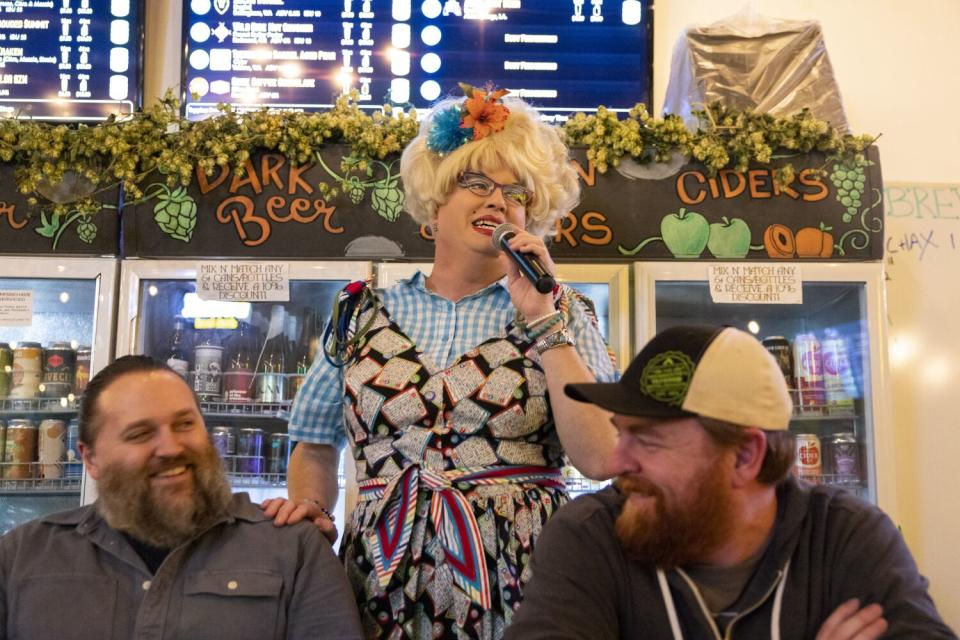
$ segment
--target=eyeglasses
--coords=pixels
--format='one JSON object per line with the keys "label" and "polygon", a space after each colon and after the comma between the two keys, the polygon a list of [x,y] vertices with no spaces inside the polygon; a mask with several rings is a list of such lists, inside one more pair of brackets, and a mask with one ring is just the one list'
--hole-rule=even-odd
{"label": "eyeglasses", "polygon": [[533,195],[532,191],[519,184],[501,184],[480,173],[464,172],[459,177],[457,183],[459,187],[464,188],[477,195],[486,197],[491,195],[497,188],[501,189],[503,195],[510,203],[526,207]]}

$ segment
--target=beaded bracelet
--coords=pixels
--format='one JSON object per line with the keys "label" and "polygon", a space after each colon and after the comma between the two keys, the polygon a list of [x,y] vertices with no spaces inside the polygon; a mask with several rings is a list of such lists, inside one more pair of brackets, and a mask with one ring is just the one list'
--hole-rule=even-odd
{"label": "beaded bracelet", "polygon": [[317,508],[326,518],[332,522],[335,522],[335,516],[328,510],[324,507],[316,500],[305,498],[300,501],[303,503],[310,503],[317,507]]}
{"label": "beaded bracelet", "polygon": [[538,317],[531,321],[524,324],[527,329],[531,329],[541,323],[551,319],[562,313],[557,309]]}
{"label": "beaded bracelet", "polygon": [[556,315],[532,330],[528,328],[527,333],[528,339],[535,340],[546,334],[551,328],[558,324],[563,325],[563,316],[559,313]]}

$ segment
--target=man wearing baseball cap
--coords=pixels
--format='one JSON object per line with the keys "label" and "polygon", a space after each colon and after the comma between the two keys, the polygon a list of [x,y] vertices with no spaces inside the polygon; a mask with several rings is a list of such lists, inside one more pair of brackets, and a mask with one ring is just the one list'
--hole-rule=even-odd
{"label": "man wearing baseball cap", "polygon": [[940,618],[915,563],[895,525],[883,512],[839,489],[803,484],[791,475],[795,447],[788,429],[793,407],[783,375],[771,356],[753,336],[730,327],[674,327],[656,335],[632,362],[618,383],[567,384],[566,395],[611,411],[619,437],[614,455],[619,473],[614,486],[576,500],[562,508],[547,524],[533,556],[533,577],[506,636],[506,640],[654,638],[659,639],[751,638],[839,640],[883,638],[957,638]]}

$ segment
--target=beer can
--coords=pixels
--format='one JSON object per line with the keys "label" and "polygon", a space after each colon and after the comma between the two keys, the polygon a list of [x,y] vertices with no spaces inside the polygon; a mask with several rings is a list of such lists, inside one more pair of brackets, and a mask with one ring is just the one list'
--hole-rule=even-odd
{"label": "beer can", "polygon": [[770,336],[762,339],[762,344],[774,358],[785,378],[788,387],[792,388],[794,384],[793,349],[789,340],[783,336]]}
{"label": "beer can", "polygon": [[267,403],[283,403],[287,398],[287,376],[283,373],[257,373],[257,397],[260,402]]}
{"label": "beer can", "polygon": [[221,393],[221,380],[223,347],[217,345],[201,344],[196,347],[194,354],[195,370],[194,389],[201,400],[218,400]]}
{"label": "beer can", "polygon": [[235,460],[237,449],[237,444],[236,431],[232,427],[226,426],[216,426],[212,428],[211,439],[223,462],[226,472],[233,472],[235,469]]}
{"label": "beer can", "polygon": [[0,342],[0,398],[5,398],[9,396],[11,388],[11,380],[13,368],[13,352],[8,343]]}
{"label": "beer can", "polygon": [[41,388],[41,397],[52,398],[66,397],[73,392],[76,361],[76,354],[69,342],[54,342],[43,352],[43,380]]}
{"label": "beer can", "polygon": [[28,479],[33,476],[32,467],[36,459],[38,430],[30,420],[22,419],[9,420],[6,431],[3,456],[3,468],[2,477],[9,479]]}
{"label": "beer can", "polygon": [[796,434],[796,457],[795,468],[797,476],[811,482],[819,482],[822,475],[821,441],[817,435],[809,433]]}
{"label": "beer can", "polygon": [[253,400],[254,390],[254,371],[247,369],[231,369],[223,373],[224,400],[227,402],[249,402]]}
{"label": "beer can", "polygon": [[825,398],[828,414],[852,414],[854,410],[854,401],[851,392],[855,387],[850,363],[845,342],[836,330],[827,329],[822,344],[822,352]]}
{"label": "beer can", "polygon": [[10,398],[29,399],[37,396],[42,378],[42,349],[40,344],[36,342],[24,342],[18,344],[13,353],[13,366],[11,382]]}
{"label": "beer can", "polygon": [[77,348],[76,357],[76,363],[74,383],[74,394],[78,397],[84,393],[91,376],[91,358],[92,354],[91,347],[87,346],[81,346]]}
{"label": "beer can", "polygon": [[63,420],[53,419],[47,419],[42,421],[39,428],[37,446],[38,452],[39,476],[46,479],[58,479],[63,477],[63,464],[66,448],[66,426]]}
{"label": "beer can", "polygon": [[290,436],[286,433],[272,433],[269,438],[269,450],[267,460],[267,471],[271,474],[286,475],[290,451]]}
{"label": "beer can", "polygon": [[79,450],[79,420],[75,418],[69,421],[67,425],[65,453],[64,478],[76,478],[81,477],[83,472],[82,459]]}
{"label": "beer can", "polygon": [[237,442],[237,472],[249,474],[260,474],[263,469],[263,458],[264,430],[259,428],[245,428],[240,430]]}
{"label": "beer can", "polygon": [[834,435],[827,442],[826,460],[829,464],[830,472],[835,482],[839,484],[857,484],[860,480],[860,457],[859,444],[854,434],[850,432],[841,432]]}
{"label": "beer can", "polygon": [[797,395],[797,401],[801,412],[807,414],[822,414],[825,403],[821,344],[814,334],[810,333],[796,335],[793,347]]}

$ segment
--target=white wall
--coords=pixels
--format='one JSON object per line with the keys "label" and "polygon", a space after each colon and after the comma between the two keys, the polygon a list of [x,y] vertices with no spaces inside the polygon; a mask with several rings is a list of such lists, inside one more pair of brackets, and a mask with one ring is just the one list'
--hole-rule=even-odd
{"label": "white wall", "polygon": [[[960,1],[946,0],[756,0],[749,5],[758,13],[777,17],[820,20],[852,130],[859,133],[879,133],[884,181],[959,183],[960,174],[960,82],[954,66],[960,51]],[[942,614],[951,625],[960,630],[960,556],[955,545],[960,533],[960,497],[947,487],[955,486],[960,459],[960,430],[956,429],[960,405],[949,402],[960,388],[960,378],[951,385],[936,387],[912,383],[918,362],[893,359],[892,366],[894,419],[896,431],[898,520],[923,572],[931,579],[931,589]],[[662,106],[672,49],[681,30],[688,25],[710,23],[741,10],[746,5],[738,0],[662,0],[655,7],[654,85],[655,113]],[[145,96],[148,103],[168,87],[179,87],[181,0],[148,0]],[[910,335],[924,335],[925,325],[954,325],[956,316],[934,313],[935,306],[919,304],[925,300],[959,297],[953,292],[937,289],[917,271],[904,269],[898,284],[911,296],[890,295],[891,304],[919,305],[924,313],[890,313],[901,321],[890,330],[894,341],[902,330]],[[960,336],[943,331],[939,335],[960,342]]]}

